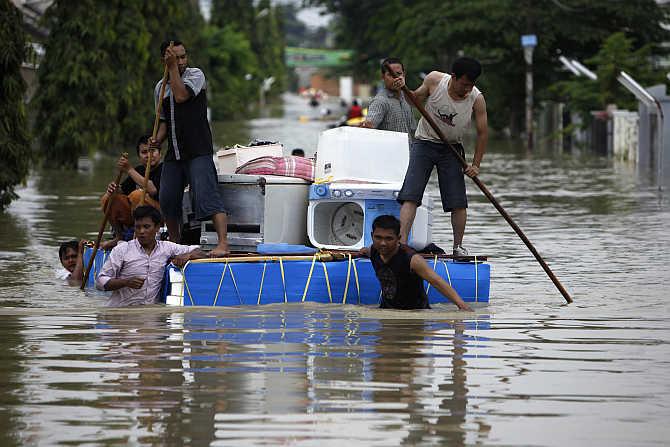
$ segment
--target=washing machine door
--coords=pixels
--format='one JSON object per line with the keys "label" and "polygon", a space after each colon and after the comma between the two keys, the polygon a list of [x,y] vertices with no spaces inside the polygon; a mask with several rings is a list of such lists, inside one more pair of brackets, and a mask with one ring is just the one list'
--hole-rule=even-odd
{"label": "washing machine door", "polygon": [[364,224],[364,212],[358,204],[353,202],[349,202],[343,204],[336,209],[332,216],[331,225],[332,245],[340,245],[349,246],[356,245],[363,238]]}

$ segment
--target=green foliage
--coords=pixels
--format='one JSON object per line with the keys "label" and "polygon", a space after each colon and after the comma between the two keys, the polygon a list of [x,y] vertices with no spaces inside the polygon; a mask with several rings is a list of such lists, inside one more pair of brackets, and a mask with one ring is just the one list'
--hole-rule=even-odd
{"label": "green foliage", "polygon": [[253,2],[238,0],[212,0],[211,24],[220,28],[228,26],[239,32],[249,41],[252,52],[256,55],[258,67],[255,71],[259,77],[258,81],[271,76],[275,78],[271,93],[278,94],[284,90],[286,81],[284,59],[284,37],[282,29],[281,12],[277,7],[272,7],[270,0],[260,0],[255,7]]}
{"label": "green foliage", "polygon": [[23,97],[26,87],[20,73],[20,68],[26,53],[26,44],[21,15],[9,0],[0,0],[0,40],[3,44],[0,50],[0,158],[0,210],[4,209],[16,196],[14,186],[24,180],[28,172],[30,162],[32,157],[27,129]]}
{"label": "green foliage", "polygon": [[625,71],[643,85],[648,85],[664,82],[663,73],[659,70],[653,70],[650,60],[652,47],[648,44],[634,51],[633,46],[633,39],[628,37],[622,32],[612,34],[606,39],[597,54],[585,61],[588,66],[597,67],[596,72],[598,79],[594,81],[580,77],[572,78],[556,83],[551,90],[559,95],[561,99],[568,101],[574,111],[580,112],[585,122],[589,121],[591,110],[603,110],[608,104],[616,104],[619,108],[637,110],[637,99],[616,80],[621,71]]}
{"label": "green foliage", "polygon": [[[670,40],[670,33],[659,25],[670,18],[668,5],[659,5],[653,0],[640,0],[633,2],[602,0],[568,0],[539,2],[530,0],[374,0],[363,2],[355,0],[311,0],[310,4],[323,6],[336,15],[338,46],[355,49],[358,54],[356,68],[359,75],[377,80],[379,59],[391,55],[401,57],[409,70],[408,85],[419,85],[418,73],[434,70],[448,71],[454,59],[462,54],[477,58],[483,62],[484,72],[477,85],[486,95],[490,126],[494,128],[518,129],[522,121],[525,90],[525,65],[519,35],[532,33],[538,35],[538,45],[534,54],[534,80],[537,99],[545,99],[551,96],[550,86],[566,77],[556,57],[562,54],[582,60],[592,57],[611,34],[624,29],[634,51],[646,45]],[[659,52],[660,48],[654,47],[653,52]]]}
{"label": "green foliage", "polygon": [[208,69],[206,74],[209,80],[208,93],[208,101],[212,111],[212,120],[218,120],[243,116],[247,110],[251,98],[255,99],[258,92],[258,62],[245,36],[231,25],[226,25],[221,28],[214,26],[208,26],[205,30],[205,56],[208,62]]}
{"label": "green foliage", "polygon": [[46,44],[46,54],[39,71],[39,88],[34,101],[37,112],[36,129],[46,160],[56,165],[74,166],[79,155],[100,149],[109,151],[113,145],[130,145],[136,141],[138,134],[150,132],[154,117],[153,88],[163,73],[159,50],[160,42],[168,37],[175,38],[176,30],[183,30],[179,37],[187,45],[194,45],[196,56],[203,22],[195,2],[174,0],[155,0],[151,2],[137,2],[129,0],[83,0],[76,2],[56,0],[45,14],[45,25],[51,31]]}

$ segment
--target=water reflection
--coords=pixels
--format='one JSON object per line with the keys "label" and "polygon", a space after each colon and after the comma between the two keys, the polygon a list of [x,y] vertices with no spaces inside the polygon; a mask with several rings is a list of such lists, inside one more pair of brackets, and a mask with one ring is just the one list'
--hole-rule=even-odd
{"label": "water reflection", "polygon": [[[22,197],[0,216],[0,339],[2,343],[2,445],[22,444],[171,445],[317,444],[404,445],[665,445],[670,436],[668,423],[670,331],[667,285],[670,281],[670,244],[668,196],[656,187],[653,177],[625,164],[590,156],[566,157],[551,153],[527,155],[515,142],[493,141],[483,164],[482,179],[530,238],[576,300],[567,307],[532,256],[489,203],[469,184],[470,211],[465,243],[472,252],[489,256],[492,263],[491,304],[465,322],[446,305],[427,312],[395,312],[366,307],[330,305],[275,305],[221,309],[105,309],[103,296],[69,287],[53,279],[52,269],[58,265],[57,241],[96,233],[100,218],[96,197],[112,176],[113,157],[98,159],[90,172],[37,171],[19,191]],[[216,127],[218,144],[244,143],[252,138],[280,139],[288,146],[314,150],[318,133],[327,123],[297,121],[304,105],[294,98],[286,106],[283,118],[270,117]],[[439,246],[451,244],[449,217],[437,212],[432,232]],[[435,179],[428,186],[436,193]]]}

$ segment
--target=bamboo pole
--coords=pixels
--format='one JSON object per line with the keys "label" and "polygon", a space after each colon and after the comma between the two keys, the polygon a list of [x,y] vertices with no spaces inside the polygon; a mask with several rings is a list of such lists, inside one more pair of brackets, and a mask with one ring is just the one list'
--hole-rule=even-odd
{"label": "bamboo pole", "polygon": [[[152,134],[152,139],[155,140],[157,135],[158,129],[160,122],[160,115],[162,107],[162,104],[166,88],[168,73],[168,66],[165,64],[160,93],[156,106],[156,111]],[[141,197],[139,205],[142,206],[145,202],[146,191],[151,170],[152,152],[150,149],[148,158],[142,187],[143,191]],[[169,48],[173,48],[173,43],[171,40]]]}
{"label": "bamboo pole", "polygon": [[[85,270],[83,279],[80,288],[84,290],[88,281],[91,269],[97,253],[109,216],[112,207],[111,205],[114,197],[117,193],[123,172],[119,170],[114,182],[117,186],[115,190],[110,195],[105,205],[105,210],[95,243],[92,254]],[[128,153],[123,153],[122,156],[128,157]]]}

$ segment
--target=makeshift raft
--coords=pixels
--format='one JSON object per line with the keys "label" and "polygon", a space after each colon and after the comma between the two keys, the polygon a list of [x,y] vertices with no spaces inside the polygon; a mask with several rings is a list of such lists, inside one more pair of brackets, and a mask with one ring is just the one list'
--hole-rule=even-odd
{"label": "makeshift raft", "polygon": [[[310,256],[271,256],[247,255],[218,259],[205,259],[190,261],[183,269],[170,265],[167,269],[160,301],[173,306],[229,306],[303,302],[374,305],[380,302],[380,287],[369,259],[355,257],[349,254],[317,253]],[[473,256],[457,260],[444,256],[434,255],[426,259],[429,265],[468,302],[489,303],[490,267],[485,258]],[[91,288],[106,258],[107,253],[97,252],[88,284]],[[446,298],[425,281],[424,286],[431,304],[449,302]],[[93,251],[87,248],[84,258],[85,264]]]}

